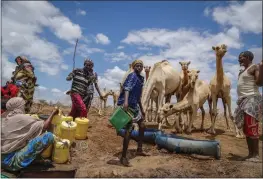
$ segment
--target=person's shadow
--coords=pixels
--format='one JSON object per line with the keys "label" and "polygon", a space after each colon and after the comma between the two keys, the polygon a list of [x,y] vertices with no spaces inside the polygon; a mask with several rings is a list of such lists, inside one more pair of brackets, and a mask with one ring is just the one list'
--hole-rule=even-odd
{"label": "person's shadow", "polygon": [[[107,160],[107,164],[120,166],[124,166],[120,163],[120,160],[119,160],[121,156],[121,153],[123,152],[120,152],[116,153],[112,156],[117,157],[119,158],[117,159],[112,159],[108,161]],[[136,149],[128,149],[127,152],[127,158],[130,160],[136,157]]]}
{"label": "person's shadow", "polygon": [[241,156],[231,153],[229,153],[230,156],[226,158],[232,161],[243,161],[243,158],[245,157]]}

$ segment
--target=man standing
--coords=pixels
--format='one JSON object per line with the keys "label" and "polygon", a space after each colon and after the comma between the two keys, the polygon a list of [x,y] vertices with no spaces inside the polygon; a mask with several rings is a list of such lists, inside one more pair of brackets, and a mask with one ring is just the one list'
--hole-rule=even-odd
{"label": "man standing", "polygon": [[100,91],[98,84],[98,80],[97,73],[93,71],[94,64],[92,60],[90,59],[88,59],[84,62],[86,62],[86,65],[89,77],[91,81],[90,85],[88,86],[86,94],[83,100],[86,106],[87,114],[91,105],[92,99],[93,101],[94,92],[94,88],[93,84],[94,84],[97,91],[101,99],[103,98],[103,97]]}
{"label": "man standing", "polygon": [[[142,107],[141,101],[142,89],[144,82],[144,77],[140,75],[141,72],[143,68],[143,62],[140,60],[135,60],[132,64],[134,71],[128,75],[123,85],[123,89],[120,94],[117,105],[122,106],[125,111],[129,111],[127,110],[133,111],[134,115],[138,119],[137,122],[139,126],[139,136],[140,140],[138,142],[137,155],[146,156],[146,155],[142,150],[142,144],[144,135],[144,131],[145,127],[144,120],[145,114]],[[124,166],[131,166],[126,156],[127,151],[130,139],[130,136],[133,129],[132,122],[131,122],[126,125],[126,130],[123,141],[123,146],[122,155],[120,161]]]}
{"label": "man standing", "polygon": [[259,91],[259,86],[262,86],[261,82],[262,78],[260,75],[262,75],[262,61],[259,66],[252,63],[254,57],[253,53],[249,51],[246,51],[239,54],[239,63],[241,67],[244,67],[244,70],[241,70],[239,74],[237,88],[238,99],[237,104],[237,108],[235,111],[235,121],[239,129],[243,127],[244,135],[245,133],[249,152],[248,156],[243,159],[247,161],[255,162],[259,161],[259,133],[258,129],[259,125],[259,121],[262,117],[262,97]]}
{"label": "man standing", "polygon": [[72,106],[71,111],[68,115],[73,117],[73,119],[77,118],[78,117],[87,117],[87,111],[86,106],[83,100],[87,93],[87,89],[90,84],[92,84],[93,80],[94,80],[94,76],[90,76],[90,61],[89,59],[84,61],[84,68],[80,69],[76,69],[71,72],[66,79],[68,81],[72,80],[73,79],[71,88],[70,93],[69,91],[72,101]]}

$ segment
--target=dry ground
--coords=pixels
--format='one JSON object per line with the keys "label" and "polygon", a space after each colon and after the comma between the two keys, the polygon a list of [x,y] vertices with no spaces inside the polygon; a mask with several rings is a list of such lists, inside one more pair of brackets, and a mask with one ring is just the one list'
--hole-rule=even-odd
{"label": "dry ground", "polygon": [[[210,158],[199,156],[194,156],[178,154],[169,154],[164,150],[158,151],[155,146],[146,144],[144,146],[144,150],[151,155],[146,157],[135,156],[136,144],[132,139],[131,141],[128,154],[132,167],[124,167],[119,164],[118,159],[122,146],[122,137],[116,135],[116,131],[108,126],[108,119],[112,111],[111,107],[106,109],[105,116],[99,117],[92,109],[87,117],[90,119],[90,126],[88,133],[88,139],[83,141],[79,140],[76,141],[77,145],[71,151],[71,164],[56,165],[56,168],[60,168],[72,166],[77,169],[76,177],[227,177],[262,177],[262,163],[255,163],[240,161],[240,157],[246,156],[248,152],[245,139],[236,139],[233,132],[229,132],[224,129],[226,125],[224,118],[219,116],[216,126],[217,135],[213,136],[197,131],[188,137],[199,139],[215,139],[220,141],[221,149],[221,159],[217,160]],[[50,107],[44,107],[41,112],[46,114],[50,113],[51,109]],[[194,123],[196,127],[199,127],[201,122],[200,115]],[[205,127],[208,128],[210,124],[210,120],[206,114]],[[262,136],[261,134],[260,147],[260,156],[262,159]],[[65,108],[62,110],[66,113],[71,109]],[[262,130],[259,131],[262,135]],[[170,130],[166,130],[168,133]]]}

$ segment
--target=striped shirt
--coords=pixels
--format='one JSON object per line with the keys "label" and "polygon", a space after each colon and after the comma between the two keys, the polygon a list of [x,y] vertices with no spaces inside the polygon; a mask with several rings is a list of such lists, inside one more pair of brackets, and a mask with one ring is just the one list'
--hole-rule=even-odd
{"label": "striped shirt", "polygon": [[76,69],[68,75],[67,80],[68,81],[72,80],[73,78],[71,89],[71,91],[80,94],[83,98],[86,95],[88,86],[92,83],[90,76],[82,69]]}

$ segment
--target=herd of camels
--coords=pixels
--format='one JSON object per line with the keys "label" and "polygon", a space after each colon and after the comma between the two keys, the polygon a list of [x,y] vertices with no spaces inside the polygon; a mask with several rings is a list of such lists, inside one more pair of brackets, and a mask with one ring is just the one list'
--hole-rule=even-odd
{"label": "herd of camels", "polygon": [[[204,123],[205,111],[203,105],[208,100],[209,112],[211,120],[211,125],[207,132],[212,134],[216,134],[215,127],[216,118],[218,113],[217,106],[218,99],[221,97],[224,109],[224,115],[226,122],[227,130],[231,130],[227,114],[227,110],[235,129],[235,135],[238,139],[244,137],[243,131],[239,130],[233,121],[233,117],[231,109],[231,96],[230,92],[231,88],[231,82],[224,72],[222,59],[227,51],[227,46],[223,44],[212,48],[216,56],[216,71],[209,84],[197,78],[201,70],[193,69],[189,69],[190,61],[184,62],[179,62],[182,70],[180,74],[167,60],[155,63],[153,67],[146,66],[144,67],[146,80],[143,90],[142,97],[142,105],[145,111],[146,122],[155,121],[153,122],[158,122],[158,128],[161,130],[165,121],[167,125],[172,126],[167,122],[167,117],[176,114],[176,119],[173,125],[178,133],[182,133],[183,131],[187,134],[190,134],[194,127],[193,122],[197,117],[197,112],[200,107],[202,117],[201,130],[204,130]],[[106,107],[107,97],[112,94],[113,98],[114,106],[115,109],[120,92],[111,90],[107,91],[104,88],[104,94],[105,98],[100,102],[104,102],[104,108]],[[130,63],[129,69],[125,74],[120,85],[120,90],[128,74],[132,72],[133,70]],[[155,117],[152,119],[153,102],[155,102],[156,106]],[[177,99],[177,103],[171,103],[171,95],[175,95]],[[182,114],[186,115],[185,120],[181,116]],[[165,97],[165,104],[163,102]]]}

